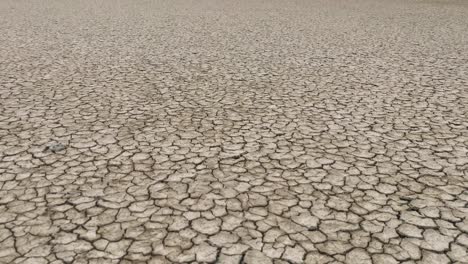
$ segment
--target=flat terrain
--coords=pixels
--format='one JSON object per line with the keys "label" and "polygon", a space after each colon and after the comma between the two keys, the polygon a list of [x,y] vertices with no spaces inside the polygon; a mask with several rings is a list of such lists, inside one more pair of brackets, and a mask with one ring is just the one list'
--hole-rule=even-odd
{"label": "flat terrain", "polygon": [[46,264],[73,263],[248,263],[252,264],[311,263],[391,264],[396,263],[468,263],[468,1],[400,0],[172,0],[0,0],[0,263]]}

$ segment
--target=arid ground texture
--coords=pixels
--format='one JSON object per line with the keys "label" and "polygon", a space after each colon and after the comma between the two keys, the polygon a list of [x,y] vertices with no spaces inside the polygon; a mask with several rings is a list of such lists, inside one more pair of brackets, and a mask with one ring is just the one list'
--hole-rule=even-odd
{"label": "arid ground texture", "polygon": [[0,264],[30,264],[93,263],[98,264],[233,263],[262,264],[310,263],[387,264],[468,264],[468,1],[462,0],[43,0],[0,0]]}

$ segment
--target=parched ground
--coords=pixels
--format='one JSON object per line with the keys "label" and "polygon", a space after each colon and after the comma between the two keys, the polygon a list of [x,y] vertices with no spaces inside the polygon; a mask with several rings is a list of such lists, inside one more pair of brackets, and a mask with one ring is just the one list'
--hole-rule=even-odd
{"label": "parched ground", "polygon": [[320,263],[392,264],[397,263],[468,263],[468,1],[432,0],[172,0],[0,0],[0,263],[46,264],[73,263],[249,263],[257,264]]}

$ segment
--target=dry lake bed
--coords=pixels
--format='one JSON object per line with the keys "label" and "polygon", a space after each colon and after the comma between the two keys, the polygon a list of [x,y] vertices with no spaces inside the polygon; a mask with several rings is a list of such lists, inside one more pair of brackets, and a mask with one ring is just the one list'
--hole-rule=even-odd
{"label": "dry lake bed", "polygon": [[199,0],[82,0],[0,0],[0,264],[121,263],[215,263],[284,264],[288,263],[423,264],[468,263],[468,1],[458,0]]}

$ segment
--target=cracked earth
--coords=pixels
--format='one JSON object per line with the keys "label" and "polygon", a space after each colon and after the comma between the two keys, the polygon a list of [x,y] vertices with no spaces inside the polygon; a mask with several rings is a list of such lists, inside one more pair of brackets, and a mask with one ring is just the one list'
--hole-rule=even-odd
{"label": "cracked earth", "polygon": [[0,0],[0,263],[34,264],[87,263],[251,263],[255,264],[308,263],[392,264],[397,263],[468,263],[468,2],[447,0],[263,1],[186,0],[162,1],[98,0],[94,1]]}

